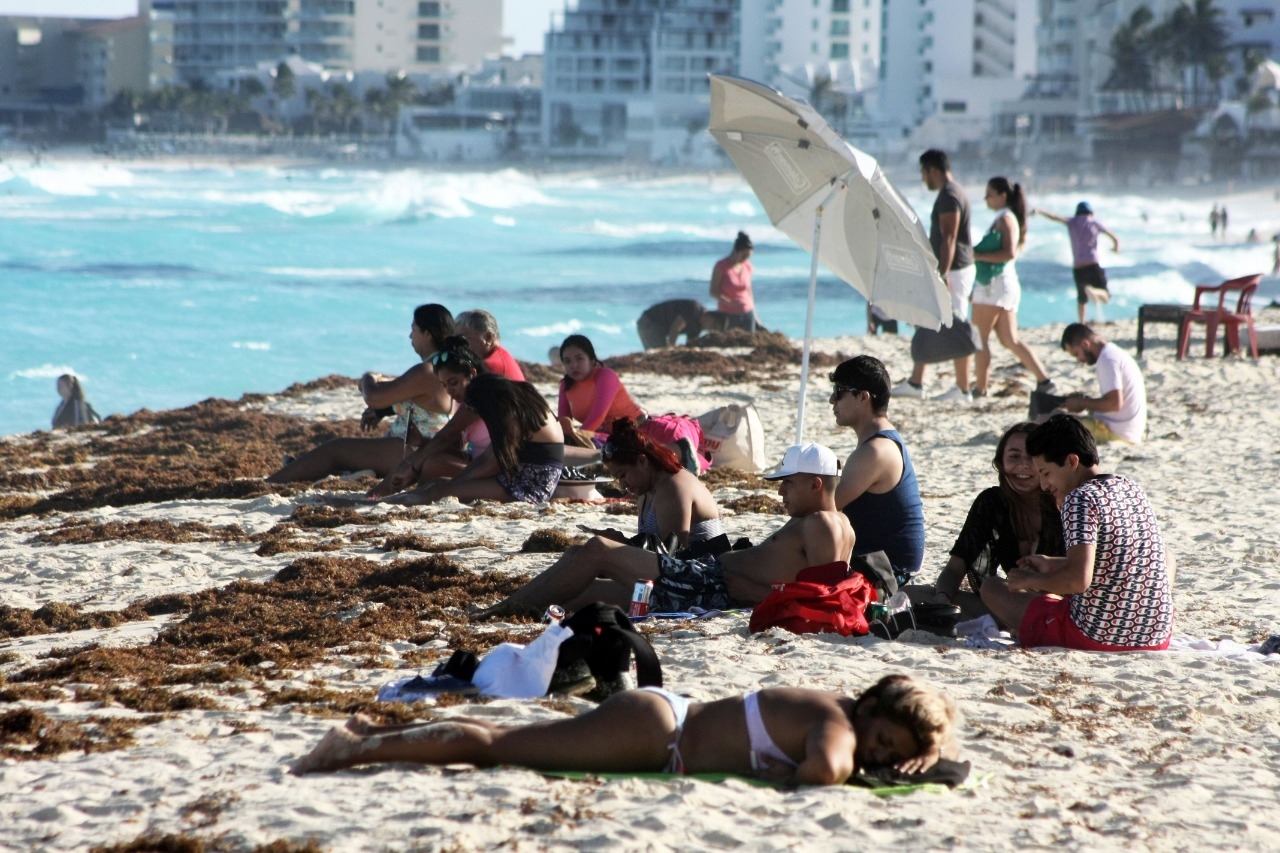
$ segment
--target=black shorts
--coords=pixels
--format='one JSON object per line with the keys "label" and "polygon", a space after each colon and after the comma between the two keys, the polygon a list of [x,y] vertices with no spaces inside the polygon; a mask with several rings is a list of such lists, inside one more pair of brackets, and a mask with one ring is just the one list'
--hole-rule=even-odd
{"label": "black shorts", "polygon": [[1086,291],[1087,286],[1104,290],[1108,290],[1108,284],[1105,271],[1099,264],[1095,263],[1091,265],[1073,268],[1073,275],[1077,290],[1077,303],[1084,304],[1089,301]]}

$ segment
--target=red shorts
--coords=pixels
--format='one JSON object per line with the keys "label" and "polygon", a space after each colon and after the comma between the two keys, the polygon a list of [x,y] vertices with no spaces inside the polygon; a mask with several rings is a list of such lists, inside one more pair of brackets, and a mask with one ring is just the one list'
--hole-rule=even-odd
{"label": "red shorts", "polygon": [[1060,647],[1079,650],[1108,652],[1125,651],[1154,651],[1167,649],[1169,638],[1157,645],[1141,647],[1121,646],[1097,642],[1087,636],[1075,625],[1070,616],[1070,604],[1068,599],[1044,595],[1033,600],[1027,607],[1019,627],[1019,643],[1025,647]]}

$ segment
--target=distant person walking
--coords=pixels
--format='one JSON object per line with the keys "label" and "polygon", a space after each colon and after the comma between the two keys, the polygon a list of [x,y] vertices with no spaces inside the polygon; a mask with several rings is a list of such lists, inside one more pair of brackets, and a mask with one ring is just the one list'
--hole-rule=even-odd
{"label": "distant person walking", "polygon": [[1098,257],[1098,234],[1104,234],[1111,239],[1114,253],[1121,251],[1118,237],[1094,218],[1094,212],[1089,202],[1081,201],[1077,206],[1074,217],[1066,218],[1044,210],[1031,210],[1031,215],[1038,214],[1052,221],[1065,225],[1069,233],[1073,257],[1073,275],[1077,291],[1078,322],[1085,323],[1086,306],[1089,301],[1106,302],[1110,299],[1106,272],[1100,265]]}
{"label": "distant person walking", "polygon": [[[921,178],[929,190],[937,192],[931,215],[930,242],[938,263],[938,271],[946,282],[950,296],[953,317],[968,320],[970,299],[974,287],[975,271],[970,229],[971,206],[966,193],[953,178],[946,152],[931,148],[920,155]],[[954,359],[955,387],[934,399],[965,404],[972,403],[968,356]],[[893,397],[923,398],[926,363],[915,361],[910,379],[895,386],[892,390]]]}
{"label": "distant person walking", "polygon": [[1219,216],[1220,238],[1225,241],[1227,239],[1228,219],[1228,211],[1224,204],[1220,209]]}
{"label": "distant person walking", "polygon": [[999,248],[989,251],[974,251],[974,262],[993,264],[988,283],[977,286],[973,294],[973,317],[982,341],[982,347],[975,355],[977,393],[981,396],[987,394],[991,356],[988,341],[993,329],[1002,345],[1017,356],[1022,365],[1034,374],[1037,380],[1036,391],[1049,392],[1052,384],[1044,367],[1035,354],[1017,335],[1017,313],[1021,297],[1020,284],[1014,264],[1025,242],[1026,228],[1025,197],[1019,184],[1010,184],[1007,178],[996,176],[988,182],[985,197],[988,207],[997,213],[988,235],[999,235]]}
{"label": "distant person walking", "polygon": [[62,400],[56,409],[52,419],[52,429],[99,423],[102,419],[86,399],[79,379],[71,374],[63,374],[57,379],[56,388]]}
{"label": "distant person walking", "polygon": [[753,267],[750,262],[754,246],[746,232],[739,231],[731,253],[714,264],[710,285],[710,296],[717,300],[717,310],[727,316],[726,329],[740,329],[750,332],[755,332],[756,322],[752,284]]}
{"label": "distant person walking", "polygon": [[1221,223],[1221,214],[1217,205],[1215,202],[1209,216],[1209,220],[1211,228],[1211,233],[1215,240],[1218,238],[1218,234]]}

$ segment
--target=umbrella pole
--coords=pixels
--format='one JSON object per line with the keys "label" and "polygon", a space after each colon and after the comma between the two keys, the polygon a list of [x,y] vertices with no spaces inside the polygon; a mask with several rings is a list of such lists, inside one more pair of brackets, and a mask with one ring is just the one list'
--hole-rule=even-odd
{"label": "umbrella pole", "polygon": [[802,360],[795,444],[800,445],[803,441],[807,387],[809,370],[813,320],[816,298],[816,284],[822,222],[825,207],[832,197],[847,186],[846,180],[840,179],[815,210],[813,240],[811,254],[811,267],[808,291],[808,299],[805,330],[802,349]]}

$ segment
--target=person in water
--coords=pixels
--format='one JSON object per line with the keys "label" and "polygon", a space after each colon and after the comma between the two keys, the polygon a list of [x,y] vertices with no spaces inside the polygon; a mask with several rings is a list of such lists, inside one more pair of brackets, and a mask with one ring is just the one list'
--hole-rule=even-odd
{"label": "person in water", "polygon": [[643,688],[617,693],[589,712],[568,719],[505,727],[478,719],[462,718],[406,725],[378,726],[359,714],[327,734],[318,745],[294,764],[294,774],[331,771],[364,764],[396,762],[442,765],[464,762],[483,767],[507,765],[533,769],[593,772],[734,773],[795,785],[841,785],[857,770],[891,766],[908,775],[928,770],[941,758],[955,759],[960,754],[955,735],[961,717],[950,698],[908,675],[888,675],[857,697],[811,689],[773,688],[712,702],[694,702],[662,688]]}

